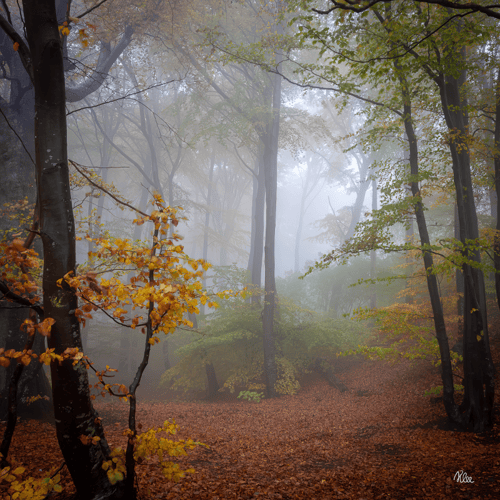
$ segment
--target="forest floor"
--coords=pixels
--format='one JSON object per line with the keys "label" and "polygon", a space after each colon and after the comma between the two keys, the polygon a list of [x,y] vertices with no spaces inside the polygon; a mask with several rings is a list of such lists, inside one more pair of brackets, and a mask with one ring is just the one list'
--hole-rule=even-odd
{"label": "forest floor", "polygon": [[[393,366],[377,361],[353,360],[338,376],[350,390],[342,394],[318,376],[310,374],[297,395],[253,403],[236,399],[236,395],[221,394],[218,401],[171,402],[159,400],[139,402],[138,419],[143,429],[160,427],[166,419],[174,419],[180,427],[176,438],[189,438],[208,444],[210,449],[199,446],[177,461],[182,468],[193,467],[197,473],[188,475],[178,483],[170,483],[162,477],[160,469],[153,464],[138,464],[140,498],[177,499],[352,499],[361,500],[389,498],[398,499],[500,499],[500,417],[497,403],[494,429],[483,436],[449,430],[442,402],[422,395],[425,390],[441,383],[437,369],[423,363],[416,366],[401,364]],[[30,421],[18,423],[10,455],[32,471],[44,470],[62,463],[53,425]],[[111,447],[126,445],[123,429],[127,427],[127,405],[101,402],[96,403]],[[66,467],[61,471],[64,493],[54,498],[69,499],[73,488]],[[494,351],[498,379],[500,368],[500,343],[497,339]]]}

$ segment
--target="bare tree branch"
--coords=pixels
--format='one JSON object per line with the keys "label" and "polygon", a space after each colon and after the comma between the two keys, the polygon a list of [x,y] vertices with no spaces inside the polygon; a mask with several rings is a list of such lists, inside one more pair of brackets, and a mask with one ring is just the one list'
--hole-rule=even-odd
{"label": "bare tree branch", "polygon": [[106,193],[118,203],[140,214],[145,217],[147,217],[147,214],[134,207],[126,202],[121,200],[103,187],[92,181],[88,175],[86,175],[80,167],[85,168],[72,160],[68,160],[82,176],[92,185],[98,189]]}
{"label": "bare tree branch", "polygon": [[121,39],[112,50],[110,43],[102,43],[96,67],[92,73],[81,83],[77,85],[66,85],[66,98],[67,102],[75,102],[81,100],[98,89],[105,80],[111,67],[131,42],[134,31],[131,26],[127,26]]}
{"label": "bare tree branch", "polygon": [[42,306],[35,304],[31,303],[29,299],[26,298],[11,291],[7,284],[4,280],[0,280],[0,291],[3,295],[2,300],[7,299],[11,301],[32,309],[41,317],[39,318],[44,318],[44,311]]}
{"label": "bare tree branch", "polygon": [[[484,6],[474,2],[464,3],[460,3],[448,0],[418,0],[420,3],[438,5],[455,10],[468,10],[472,12],[479,12],[493,18],[500,19],[500,13],[492,9],[500,9],[500,4],[493,4]],[[392,3],[392,0],[369,0],[368,2],[356,0],[342,0],[342,2],[335,0],[330,0],[332,7],[326,10],[314,9],[311,10],[319,14],[326,15],[336,10],[343,10],[357,13],[361,13],[381,3]]]}
{"label": "bare tree branch", "polygon": [[18,44],[16,48],[11,49],[17,51],[24,67],[28,74],[31,81],[33,83],[34,75],[34,70],[32,64],[30,51],[25,41],[17,32],[4,16],[0,14],[0,27],[13,42],[14,44]]}
{"label": "bare tree branch", "polygon": [[101,1],[97,3],[97,4],[90,8],[75,17],[79,19],[90,13],[94,10],[101,6],[103,4],[109,0],[101,0]]}
{"label": "bare tree branch", "polygon": [[66,113],[66,117],[72,114],[82,110],[91,109],[108,104],[122,100],[130,98],[135,95],[140,94],[149,90],[166,85],[179,80],[173,79],[166,82],[163,82],[149,86],[149,87],[132,92],[116,98],[100,102],[94,105],[90,105],[81,107]]}
{"label": "bare tree branch", "polygon": [[8,126],[13,132],[16,136],[20,142],[23,148],[28,155],[34,166],[36,164],[35,163],[23,140],[17,132],[13,127],[5,114],[1,108],[0,107],[0,112],[3,116]]}

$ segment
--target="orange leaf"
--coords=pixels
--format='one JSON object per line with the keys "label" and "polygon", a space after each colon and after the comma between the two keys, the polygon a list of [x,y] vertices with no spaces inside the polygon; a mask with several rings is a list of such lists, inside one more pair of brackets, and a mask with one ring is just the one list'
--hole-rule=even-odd
{"label": "orange leaf", "polygon": [[18,51],[19,45],[18,41],[17,43],[16,41],[13,45],[13,47],[14,51]]}
{"label": "orange leaf", "polygon": [[26,319],[22,324],[20,329],[23,330],[25,330],[30,336],[34,334],[35,330],[35,327],[38,327],[38,325],[34,325],[33,321],[29,319]]}
{"label": "orange leaf", "polygon": [[21,363],[26,366],[30,364],[31,360],[31,358],[30,356],[25,354],[20,359]]}
{"label": "orange leaf", "polygon": [[37,325],[36,326],[39,332],[42,336],[49,336],[51,331],[51,328],[55,321],[53,318],[46,318],[44,321]]}
{"label": "orange leaf", "polygon": [[81,440],[82,444],[87,445],[89,444],[91,440],[88,436],[82,435],[78,437]]}

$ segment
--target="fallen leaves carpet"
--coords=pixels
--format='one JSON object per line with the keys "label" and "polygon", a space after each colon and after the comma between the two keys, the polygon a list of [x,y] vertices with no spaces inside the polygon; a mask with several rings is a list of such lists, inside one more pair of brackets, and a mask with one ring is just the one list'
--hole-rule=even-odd
{"label": "fallen leaves carpet", "polygon": [[[193,467],[197,470],[176,484],[165,481],[155,464],[138,465],[140,498],[177,499],[352,499],[361,500],[390,498],[403,500],[424,498],[441,499],[500,499],[500,440],[497,411],[495,428],[486,435],[477,435],[448,430],[443,405],[423,395],[424,390],[440,383],[437,370],[426,365],[411,366],[405,364],[394,366],[372,361],[361,361],[338,376],[350,390],[342,394],[317,375],[309,376],[298,395],[253,403],[222,395],[218,401],[171,402],[155,401],[139,402],[138,419],[144,429],[161,426],[164,420],[173,418],[180,427],[177,437],[194,439],[210,445],[210,450],[200,446],[178,461],[182,468]],[[35,473],[61,463],[62,459],[58,447],[54,428],[49,424],[27,421],[18,424],[11,451],[18,464],[24,465]],[[122,431],[127,427],[127,405],[101,402],[96,403],[111,447],[126,445]],[[66,468],[62,470],[64,491],[58,498],[69,499],[74,491]],[[473,482],[457,482],[461,470],[463,479],[467,477]]]}

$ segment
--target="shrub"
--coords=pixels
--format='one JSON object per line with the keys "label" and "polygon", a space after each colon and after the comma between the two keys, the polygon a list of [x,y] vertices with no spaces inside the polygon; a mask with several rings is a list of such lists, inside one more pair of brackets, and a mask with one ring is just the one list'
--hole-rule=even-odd
{"label": "shrub", "polygon": [[240,391],[239,396],[238,394],[238,399],[242,398],[248,401],[259,403],[264,398],[264,394],[250,391]]}

